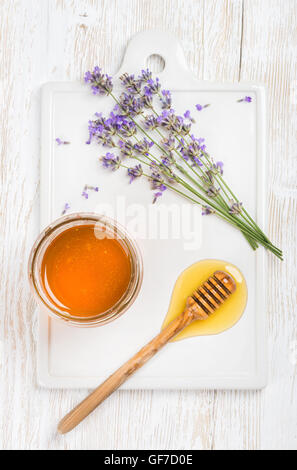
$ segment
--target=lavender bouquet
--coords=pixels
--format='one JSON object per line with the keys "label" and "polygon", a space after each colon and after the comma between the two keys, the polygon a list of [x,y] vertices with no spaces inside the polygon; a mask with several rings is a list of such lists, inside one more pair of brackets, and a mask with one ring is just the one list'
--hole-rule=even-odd
{"label": "lavender bouquet", "polygon": [[[183,116],[177,115],[172,106],[171,92],[162,88],[158,78],[153,79],[152,74],[149,70],[142,70],[138,77],[125,73],[120,78],[124,90],[119,96],[115,96],[111,77],[103,73],[97,65],[92,72],[88,71],[85,75],[85,82],[89,84],[94,95],[109,95],[115,104],[107,117],[97,112],[94,120],[89,120],[89,139],[87,143],[94,141],[107,149],[106,153],[101,158],[103,166],[114,171],[122,167],[126,169],[130,182],[141,177],[147,179],[154,191],[153,202],[157,201],[167,189],[173,191],[192,202],[201,205],[203,215],[214,214],[239,229],[254,251],[261,245],[282,259],[282,251],[272,244],[236,197],[223,177],[223,163],[219,161],[215,162],[206,150],[204,139],[195,137],[191,132],[191,126],[195,121],[188,109]],[[196,107],[199,112],[205,107],[198,104]],[[251,97],[245,97],[242,101],[250,101]],[[134,161],[131,166],[129,162]]]}

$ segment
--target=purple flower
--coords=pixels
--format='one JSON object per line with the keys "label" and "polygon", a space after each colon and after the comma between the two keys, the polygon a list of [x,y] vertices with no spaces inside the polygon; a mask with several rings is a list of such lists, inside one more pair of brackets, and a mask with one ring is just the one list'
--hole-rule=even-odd
{"label": "purple flower", "polygon": [[149,116],[145,116],[144,122],[145,128],[149,130],[155,130],[159,125],[159,123],[157,117],[154,115],[147,115]]}
{"label": "purple flower", "polygon": [[175,149],[175,139],[174,135],[170,134],[169,134],[168,138],[164,138],[161,142],[162,146],[168,151],[171,151]]}
{"label": "purple flower", "polygon": [[212,184],[208,184],[210,185],[206,185],[205,190],[205,191],[209,197],[215,197],[219,194],[220,190],[220,187],[216,187]]}
{"label": "purple flower", "polygon": [[154,142],[150,141],[149,141],[145,138],[141,141],[137,142],[134,146],[135,151],[140,154],[147,155],[149,154],[150,149],[154,144]]}
{"label": "purple flower", "polygon": [[160,98],[161,103],[161,107],[164,109],[168,109],[170,108],[172,103],[171,92],[168,90],[162,90],[161,93],[162,96]]}
{"label": "purple flower", "polygon": [[147,85],[145,88],[145,89],[150,90],[152,94],[156,94],[159,93],[161,86],[160,81],[159,83],[159,78],[157,78],[154,80],[151,78],[147,80]]}
{"label": "purple flower", "polygon": [[141,99],[142,99],[143,105],[143,106],[147,108],[151,108],[152,103],[153,99],[153,95],[151,91],[151,90],[146,87],[145,86],[144,93]]}
{"label": "purple flower", "polygon": [[153,204],[155,204],[159,197],[160,197],[164,194],[160,191],[156,193],[154,193]]}
{"label": "purple flower", "polygon": [[151,79],[152,77],[152,73],[148,68],[145,70],[141,70],[141,75],[139,76],[139,80],[143,82],[145,82]]}
{"label": "purple flower", "polygon": [[210,181],[213,181],[213,176],[219,175],[217,174],[223,175],[223,162],[219,161],[217,162],[212,164],[206,172],[206,173],[208,176]]}
{"label": "purple flower", "polygon": [[135,78],[134,74],[128,75],[130,74],[124,73],[120,78],[120,79],[125,87],[129,93],[136,94],[141,92],[141,80]]}
{"label": "purple flower", "polygon": [[241,213],[242,211],[242,206],[243,206],[242,202],[235,202],[232,198],[229,202],[229,213],[235,215],[237,215]]}
{"label": "purple flower", "polygon": [[243,98],[236,101],[239,102],[248,102],[248,103],[252,102],[252,98],[250,96],[246,96]]}
{"label": "purple flower", "polygon": [[142,113],[144,107],[144,103],[142,97],[141,98],[137,98],[132,94],[123,93],[120,98],[120,106],[123,112],[127,114],[127,115],[134,116],[139,114]]}
{"label": "purple flower", "polygon": [[159,124],[163,127],[170,131],[172,130],[172,126],[174,125],[176,118],[173,108],[169,110],[164,110],[158,118]]}
{"label": "purple flower", "polygon": [[121,166],[121,162],[118,156],[116,156],[113,154],[109,152],[107,152],[106,155],[105,155],[101,158],[102,162],[104,168],[108,168],[114,171],[117,170]]}
{"label": "purple flower", "polygon": [[124,137],[131,137],[136,134],[137,130],[135,123],[133,121],[129,121],[126,119],[121,122],[118,127],[118,133],[119,133]]}
{"label": "purple flower", "polygon": [[66,145],[71,143],[68,141],[64,141],[59,138],[54,139],[56,140],[56,142],[59,146],[62,145]]}
{"label": "purple flower", "polygon": [[134,146],[132,142],[128,140],[126,141],[119,140],[118,145],[121,151],[121,154],[125,157],[132,158],[134,155]]}
{"label": "purple flower", "polygon": [[106,95],[110,94],[113,88],[112,80],[111,77],[106,74],[103,74],[98,66],[96,66],[93,71],[94,72],[87,71],[84,78],[85,82],[86,83],[90,83],[93,94],[98,95]]}
{"label": "purple flower", "polygon": [[209,104],[204,105],[196,104],[196,107],[197,111],[201,111],[205,108],[209,107],[211,105]]}
{"label": "purple flower", "polygon": [[213,168],[215,168],[219,174],[223,175],[223,165],[224,165],[222,161],[220,161],[216,162],[213,166]]}
{"label": "purple flower", "polygon": [[157,189],[162,192],[166,190],[166,186],[164,183],[164,179],[162,175],[162,168],[159,167],[156,162],[152,162],[151,165],[151,171],[150,180],[152,189]]}
{"label": "purple flower", "polygon": [[69,203],[65,203],[64,208],[62,212],[62,216],[63,215],[70,209],[70,207]]}
{"label": "purple flower", "polygon": [[87,191],[93,191],[97,192],[99,191],[99,187],[95,186],[85,185],[83,190],[82,195],[85,199],[88,199],[89,195]]}
{"label": "purple flower", "polygon": [[187,110],[184,114],[184,118],[189,120],[190,122],[195,123],[195,121],[192,117],[189,110]]}
{"label": "purple flower", "polygon": [[162,166],[163,164],[166,168],[170,168],[175,162],[175,160],[172,154],[172,152],[170,152],[165,156],[163,157],[161,161],[162,161]]}
{"label": "purple flower", "polygon": [[143,173],[142,166],[139,164],[134,167],[128,168],[128,170],[127,172],[130,177],[130,184],[138,177],[142,176]]}
{"label": "purple flower", "polygon": [[203,206],[202,209],[202,215],[209,215],[215,213],[215,210],[209,206]]}

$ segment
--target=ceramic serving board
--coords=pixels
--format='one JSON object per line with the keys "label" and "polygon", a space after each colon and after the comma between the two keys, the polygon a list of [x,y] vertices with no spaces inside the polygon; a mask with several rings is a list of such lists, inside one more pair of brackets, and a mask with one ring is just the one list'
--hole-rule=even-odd
{"label": "ceramic serving board", "polygon": [[[85,144],[88,137],[87,122],[97,112],[107,112],[113,106],[109,98],[94,97],[84,83],[46,83],[42,89],[41,216],[41,229],[60,216],[66,202],[70,205],[71,211],[106,212],[117,217],[135,235],[143,255],[144,277],[141,292],[132,307],[119,319],[103,327],[84,329],[74,328],[48,318],[45,311],[39,311],[38,368],[38,384],[47,387],[95,387],[159,331],[168,307],[173,286],[179,274],[188,266],[201,259],[212,258],[227,260],[238,266],[245,276],[248,287],[248,304],[242,319],[231,329],[217,336],[197,337],[169,344],[121,387],[127,389],[255,389],[264,387],[266,383],[265,317],[266,313],[265,288],[265,252],[261,248],[254,253],[241,234],[214,216],[200,217],[200,209],[169,191],[164,192],[163,201],[152,206],[152,193],[145,181],[136,181],[131,184],[123,171],[109,172],[100,166],[98,156],[103,152],[98,146]],[[165,69],[158,75],[163,86],[172,90],[175,109],[180,113],[189,108],[197,119],[193,130],[196,135],[205,138],[208,151],[215,159],[224,161],[225,176],[249,211],[265,230],[265,114],[265,89],[255,84],[221,84],[198,81],[187,68],[181,47],[176,38],[166,33],[152,31],[141,33],[132,39],[128,46],[122,66],[115,79],[123,72],[137,73],[145,67],[147,58],[153,54],[159,54],[165,60]],[[166,237],[160,235],[156,229],[159,204],[176,208],[182,217]],[[90,191],[88,201],[81,196],[85,184],[99,186],[99,192]],[[55,141],[58,136],[71,144],[58,146]],[[195,114],[196,103],[210,106]],[[252,97],[251,103],[237,101],[247,95]],[[194,213],[196,223],[192,223]]]}

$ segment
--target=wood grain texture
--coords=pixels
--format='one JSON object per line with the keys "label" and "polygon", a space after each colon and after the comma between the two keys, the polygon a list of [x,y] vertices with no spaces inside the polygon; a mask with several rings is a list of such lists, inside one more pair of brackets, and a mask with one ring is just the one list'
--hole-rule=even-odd
{"label": "wood grain texture", "polygon": [[[296,172],[297,94],[297,5],[295,0],[117,0],[1,0],[0,5],[0,100],[1,196],[0,269],[1,277],[0,300],[0,448],[7,449],[235,449],[278,449],[297,448],[297,392],[296,241],[297,203]],[[151,28],[170,30],[180,38],[190,67],[198,78],[222,81],[251,80],[266,83],[269,95],[268,164],[269,201],[268,232],[273,241],[284,249],[285,261],[281,263],[269,256],[268,294],[270,378],[268,387],[262,392],[216,392],[118,391],[76,430],[68,435],[60,437],[56,432],[57,421],[87,394],[87,390],[69,391],[43,390],[36,386],[35,363],[36,325],[35,306],[29,291],[26,273],[26,266],[29,250],[38,231],[40,85],[46,81],[79,79],[85,70],[97,63],[113,74],[119,68],[127,42],[135,32]]]}

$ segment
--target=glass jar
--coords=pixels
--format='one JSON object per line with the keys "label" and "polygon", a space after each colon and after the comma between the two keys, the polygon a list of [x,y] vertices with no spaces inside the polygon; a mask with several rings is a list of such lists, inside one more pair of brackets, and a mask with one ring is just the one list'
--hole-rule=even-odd
{"label": "glass jar", "polygon": [[[98,215],[94,213],[72,213],[64,216],[56,220],[43,230],[37,239],[33,246],[30,254],[28,266],[30,285],[37,301],[41,306],[46,307],[48,314],[52,317],[63,321],[71,325],[81,327],[91,327],[103,325],[114,320],[123,314],[134,302],[139,292],[142,283],[143,273],[143,266],[141,253],[136,243],[119,223],[105,216]],[[112,238],[116,238],[128,254],[131,265],[131,276],[129,284],[126,290],[120,299],[110,308],[104,312],[90,317],[73,315],[60,309],[57,305],[52,302],[45,290],[42,280],[41,268],[43,257],[47,249],[56,237],[66,230],[76,226],[95,224],[95,233],[96,237],[105,236]]]}

